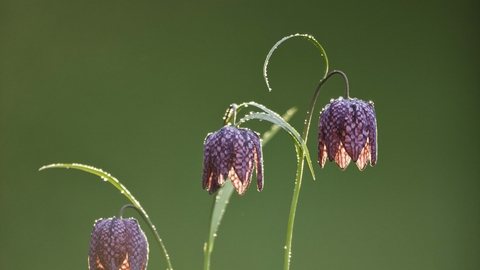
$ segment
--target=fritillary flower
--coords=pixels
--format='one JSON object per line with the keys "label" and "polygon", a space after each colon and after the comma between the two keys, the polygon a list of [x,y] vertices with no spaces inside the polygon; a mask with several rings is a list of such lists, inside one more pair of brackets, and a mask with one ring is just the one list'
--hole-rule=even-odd
{"label": "fritillary flower", "polygon": [[353,98],[343,99],[341,96],[339,99],[333,100],[321,111],[319,126],[318,151],[319,152],[318,161],[319,165],[323,168],[327,158],[331,161],[335,161],[342,171],[348,166],[352,159],[360,170],[364,170],[368,160],[372,166],[376,165],[377,158],[377,131],[375,110],[372,102],[367,102]]}
{"label": "fritillary flower", "polygon": [[243,195],[250,184],[253,172],[253,168],[255,165],[257,180],[257,188],[260,192],[263,188],[263,166],[261,142],[258,134],[248,129],[235,127],[227,125],[216,132],[208,134],[205,140],[204,145],[203,184],[203,189],[207,189],[211,195],[218,190],[225,182],[228,176],[239,195]]}
{"label": "fritillary flower", "polygon": [[103,219],[97,220],[92,231],[91,236],[90,249],[88,259],[89,270],[142,270],[146,269],[148,260],[148,243],[144,233],[140,228],[136,219],[131,218],[123,219],[114,218]]}

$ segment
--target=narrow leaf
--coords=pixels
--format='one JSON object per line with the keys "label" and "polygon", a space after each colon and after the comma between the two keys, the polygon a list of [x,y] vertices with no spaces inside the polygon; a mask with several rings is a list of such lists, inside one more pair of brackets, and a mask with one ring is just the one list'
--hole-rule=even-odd
{"label": "narrow leaf", "polygon": [[122,184],[114,177],[109,173],[102,170],[103,169],[96,168],[92,166],[75,163],[69,164],[65,164],[59,163],[57,164],[52,164],[41,167],[39,171],[52,168],[67,168],[65,169],[71,168],[84,171],[98,176],[102,178],[102,180],[107,181],[117,188],[121,193],[131,201],[133,205],[134,205],[144,213],[148,217],[145,211],[141,206],[139,202],[134,197],[126,187]]}
{"label": "narrow leaf", "polygon": [[295,37],[301,37],[306,39],[310,41],[317,47],[320,52],[322,57],[323,57],[325,64],[325,73],[324,78],[328,73],[329,66],[328,61],[328,59],[325,51],[321,45],[312,35],[306,34],[301,34],[297,33],[297,34],[290,35],[283,38],[279,41],[272,47],[267,55],[263,68],[263,75],[267,86],[270,92],[272,89],[269,83],[267,73],[267,69],[271,56],[276,49],[277,49],[280,44],[289,39]]}
{"label": "narrow leaf", "polygon": [[100,169],[92,166],[75,163],[69,164],[57,163],[59,164],[52,164],[41,167],[39,171],[52,168],[63,168],[67,169],[71,168],[87,172],[96,175],[100,177],[105,181],[107,181],[117,188],[136,208],[137,210],[141,212],[142,217],[144,217],[146,222],[154,235],[157,243],[162,251],[166,264],[168,270],[172,270],[173,268],[171,264],[169,256],[165,247],[155,227],[151,221],[147,213],[126,187],[122,184],[114,177],[111,174]]}
{"label": "narrow leaf", "polygon": [[[251,113],[243,118],[239,121],[240,123],[248,121],[253,119],[264,120],[268,121],[282,128],[291,136],[294,141],[299,147],[301,151],[305,157],[309,166],[313,178],[315,181],[315,176],[309,152],[304,140],[303,140],[298,132],[288,123],[280,117],[280,118],[275,117],[270,114],[264,113],[260,113]],[[303,157],[298,157],[301,158]]]}

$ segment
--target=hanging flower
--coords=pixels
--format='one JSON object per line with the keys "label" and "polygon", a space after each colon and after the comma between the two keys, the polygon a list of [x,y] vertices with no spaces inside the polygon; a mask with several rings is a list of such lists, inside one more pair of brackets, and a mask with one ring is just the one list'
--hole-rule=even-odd
{"label": "hanging flower", "polygon": [[225,182],[228,176],[239,195],[243,195],[251,181],[254,165],[255,165],[257,180],[257,188],[260,192],[263,188],[263,169],[262,150],[260,140],[258,134],[248,129],[238,128],[231,126],[225,126],[216,132],[208,134],[204,143],[203,187],[203,189],[207,189],[211,195],[218,190]]}
{"label": "hanging flower", "polygon": [[355,98],[343,99],[341,96],[338,100],[333,100],[322,110],[320,118],[319,129],[318,149],[319,155],[318,160],[319,164],[323,169],[327,156],[330,162],[334,160],[343,171],[347,167],[352,159],[360,170],[364,170],[368,160],[373,167],[377,160],[377,136],[376,117],[374,107],[372,102],[366,102]]}
{"label": "hanging flower", "polygon": [[144,233],[140,228],[136,219],[131,218],[123,219],[114,218],[103,219],[97,220],[94,226],[91,236],[90,249],[88,259],[89,270],[142,270],[146,269],[148,260],[148,243]]}

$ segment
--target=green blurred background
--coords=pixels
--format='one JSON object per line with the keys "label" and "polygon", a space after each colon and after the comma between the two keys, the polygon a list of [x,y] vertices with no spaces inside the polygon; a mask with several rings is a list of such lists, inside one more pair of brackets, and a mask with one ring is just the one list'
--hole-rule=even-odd
{"label": "green blurred background", "polygon": [[[377,111],[379,156],[378,165],[361,172],[352,164],[343,173],[331,162],[322,170],[316,165],[316,182],[306,170],[296,218],[291,269],[480,269],[480,258],[479,105],[479,1],[381,1],[44,1],[2,1],[0,6],[0,269],[86,269],[90,234],[95,219],[116,215],[127,200],[109,184],[85,172],[58,169],[37,172],[43,164],[79,162],[102,168],[121,180],[140,201],[156,225],[170,254],[175,269],[202,269],[203,249],[212,197],[201,189],[203,139],[207,134],[220,128],[228,104],[254,100],[280,113],[295,105],[300,110],[291,122],[300,131],[314,89],[325,69],[315,46],[303,39],[293,39],[280,46],[270,62],[269,71],[273,92],[268,92],[262,77],[262,65],[268,51],[281,37],[298,32],[313,34],[326,49],[332,69],[341,69],[349,76],[352,97],[374,101]],[[259,194],[252,185],[243,197],[233,196],[220,229],[212,259],[212,269],[282,269],[286,226],[295,177],[296,159],[291,139],[284,133],[280,133],[264,148],[265,190]],[[343,94],[343,82],[339,75],[327,82],[318,100],[309,142],[312,155],[316,156],[316,125],[320,108],[330,100]],[[145,224],[141,223],[150,240],[149,269],[165,269],[164,261]],[[261,133],[270,128],[266,122],[256,122],[245,125]],[[134,211],[128,210],[125,215],[139,218]]]}

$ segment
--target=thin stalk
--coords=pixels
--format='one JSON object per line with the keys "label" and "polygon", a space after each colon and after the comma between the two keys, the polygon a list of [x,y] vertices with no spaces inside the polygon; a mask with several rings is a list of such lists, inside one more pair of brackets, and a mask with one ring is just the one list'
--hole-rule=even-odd
{"label": "thin stalk", "polygon": [[303,173],[304,161],[304,154],[302,150],[297,147],[297,154],[299,155],[296,179],[294,192],[292,200],[288,223],[287,228],[287,233],[285,250],[284,263],[284,270],[288,270],[290,267],[291,252],[293,235],[293,231],[295,216],[296,209],[300,192],[301,185]]}
{"label": "thin stalk", "polygon": [[234,103],[235,104],[231,104],[227,110],[223,119],[223,126],[227,125],[232,117],[233,117],[233,121],[234,125],[236,121],[236,117],[237,109],[238,105]]}
{"label": "thin stalk", "polygon": [[[209,229],[208,238],[204,245],[204,270],[208,270],[210,269],[211,253],[212,248],[211,245],[213,245],[213,240],[211,243],[210,238],[210,232],[211,230],[210,225],[208,229]],[[211,209],[210,213],[210,217],[209,220],[212,220],[213,212],[217,200],[218,199],[214,198]]]}
{"label": "thin stalk", "polygon": [[208,245],[206,242],[204,248],[205,249],[204,258],[204,268],[202,269],[206,270],[210,269],[210,261],[211,255],[209,251],[207,250],[208,246]]}
{"label": "thin stalk", "polygon": [[[284,263],[284,270],[289,270],[290,266],[291,252],[291,248],[293,236],[293,231],[295,215],[297,205],[300,192],[301,185],[303,173],[304,161],[304,157],[305,153],[297,147],[298,163],[296,179],[289,217],[287,228],[287,233],[285,250]],[[311,122],[313,112],[316,101],[321,88],[324,84],[332,75],[337,74],[342,75],[345,81],[346,87],[345,94],[345,98],[348,99],[349,97],[349,87],[348,80],[344,72],[338,70],[334,70],[326,75],[319,83],[316,89],[312,98],[305,122],[302,138],[306,145],[309,130]]]}
{"label": "thin stalk", "polygon": [[332,75],[336,74],[340,74],[344,78],[346,86],[345,93],[345,99],[349,99],[349,87],[348,80],[346,76],[342,71],[338,70],[334,70],[326,75],[319,83],[317,87],[311,100],[310,106],[308,111],[307,112],[307,116],[305,122],[302,138],[305,142],[306,144],[307,140],[307,139],[313,112],[317,98],[321,88],[324,84]]}

